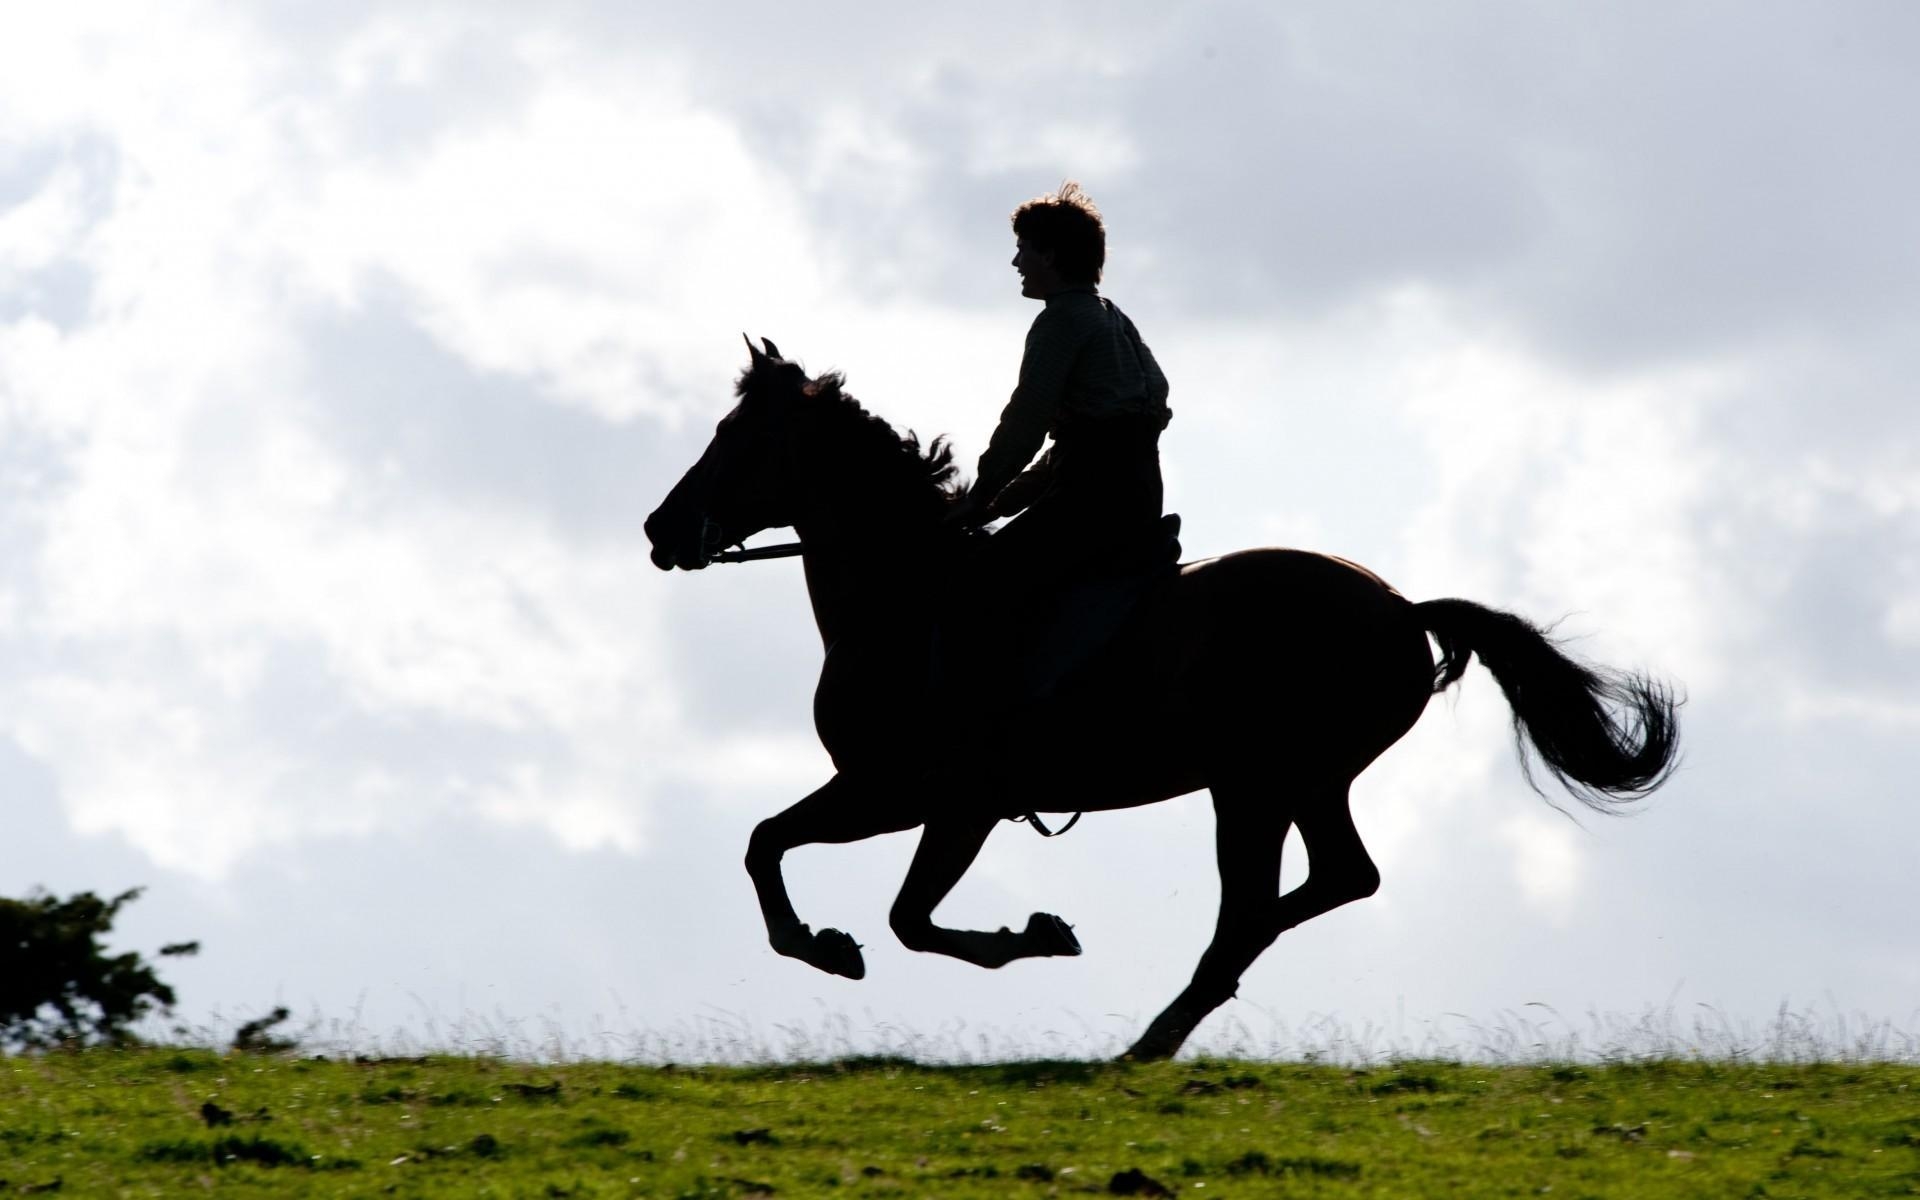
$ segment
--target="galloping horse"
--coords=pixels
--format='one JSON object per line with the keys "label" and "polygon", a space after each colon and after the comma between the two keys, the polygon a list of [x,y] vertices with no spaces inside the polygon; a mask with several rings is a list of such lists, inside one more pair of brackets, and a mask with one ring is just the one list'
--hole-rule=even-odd
{"label": "galloping horse", "polygon": [[[1182,565],[1147,592],[1120,633],[1038,708],[995,713],[982,689],[955,689],[955,663],[937,667],[971,538],[941,519],[957,491],[950,449],[900,435],[844,392],[838,373],[810,378],[767,341],[752,356],[711,444],[645,523],[657,567],[698,570],[762,529],[793,526],[826,655],[814,702],[815,727],[837,770],[821,788],[756,827],[745,856],[774,950],[837,975],[864,977],[860,946],[838,929],[809,930],[792,907],[779,868],[785,851],[810,843],[844,843],[922,826],[922,837],[889,919],[905,946],[995,968],[1017,958],[1081,953],[1067,924],[1036,912],[1021,932],[956,930],[934,924],[931,914],[973,861],[997,822],[1037,811],[1115,810],[1209,789],[1215,811],[1221,894],[1216,932],[1187,986],[1126,1052],[1134,1060],[1171,1057],[1203,1018],[1233,995],[1243,972],[1284,930],[1377,890],[1380,879],[1348,812],[1348,787],[1361,770],[1411,728],[1432,695],[1457,681],[1477,653],[1509,699],[1524,771],[1529,742],[1546,769],[1581,802],[1600,811],[1643,797],[1665,780],[1677,759],[1676,699],[1659,681],[1575,663],[1523,618],[1455,598],[1412,604],[1367,569],[1335,557],[1287,549],[1256,549]],[[1279,894],[1282,843],[1297,828],[1310,858],[1307,880]]]}

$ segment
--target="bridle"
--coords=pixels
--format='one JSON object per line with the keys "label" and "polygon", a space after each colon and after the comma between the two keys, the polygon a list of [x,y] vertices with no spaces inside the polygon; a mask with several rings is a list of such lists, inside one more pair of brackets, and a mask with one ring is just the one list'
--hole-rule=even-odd
{"label": "bridle", "polygon": [[798,556],[804,551],[800,542],[783,543],[751,548],[744,547],[744,541],[733,543],[736,548],[731,550],[725,549],[724,532],[719,524],[709,517],[702,517],[701,554],[705,563],[736,563]]}

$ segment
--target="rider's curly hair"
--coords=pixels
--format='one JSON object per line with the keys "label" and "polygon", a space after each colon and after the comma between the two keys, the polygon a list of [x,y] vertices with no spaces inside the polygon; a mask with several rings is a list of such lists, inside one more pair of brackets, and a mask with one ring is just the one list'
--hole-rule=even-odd
{"label": "rider's curly hair", "polygon": [[1010,216],[1015,235],[1041,251],[1054,254],[1054,267],[1068,283],[1096,283],[1100,280],[1106,254],[1104,222],[1098,209],[1077,182],[1068,180],[1056,191],[1022,203]]}

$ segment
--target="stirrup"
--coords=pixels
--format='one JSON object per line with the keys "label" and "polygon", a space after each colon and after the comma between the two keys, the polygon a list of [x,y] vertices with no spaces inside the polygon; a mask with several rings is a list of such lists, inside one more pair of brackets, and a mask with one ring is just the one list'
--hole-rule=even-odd
{"label": "stirrup", "polygon": [[1066,824],[1057,830],[1050,830],[1040,818],[1037,812],[1030,812],[1010,819],[1015,823],[1028,822],[1041,836],[1049,838],[1064,834],[1074,826],[1084,814],[1076,811]]}

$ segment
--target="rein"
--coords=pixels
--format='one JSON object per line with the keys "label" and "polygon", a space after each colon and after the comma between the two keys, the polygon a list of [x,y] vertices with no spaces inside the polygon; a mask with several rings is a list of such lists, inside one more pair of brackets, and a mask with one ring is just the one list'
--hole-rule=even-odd
{"label": "rein", "polygon": [[803,551],[802,543],[792,542],[758,547],[724,551],[712,555],[708,561],[716,563],[736,563],[799,556]]}

